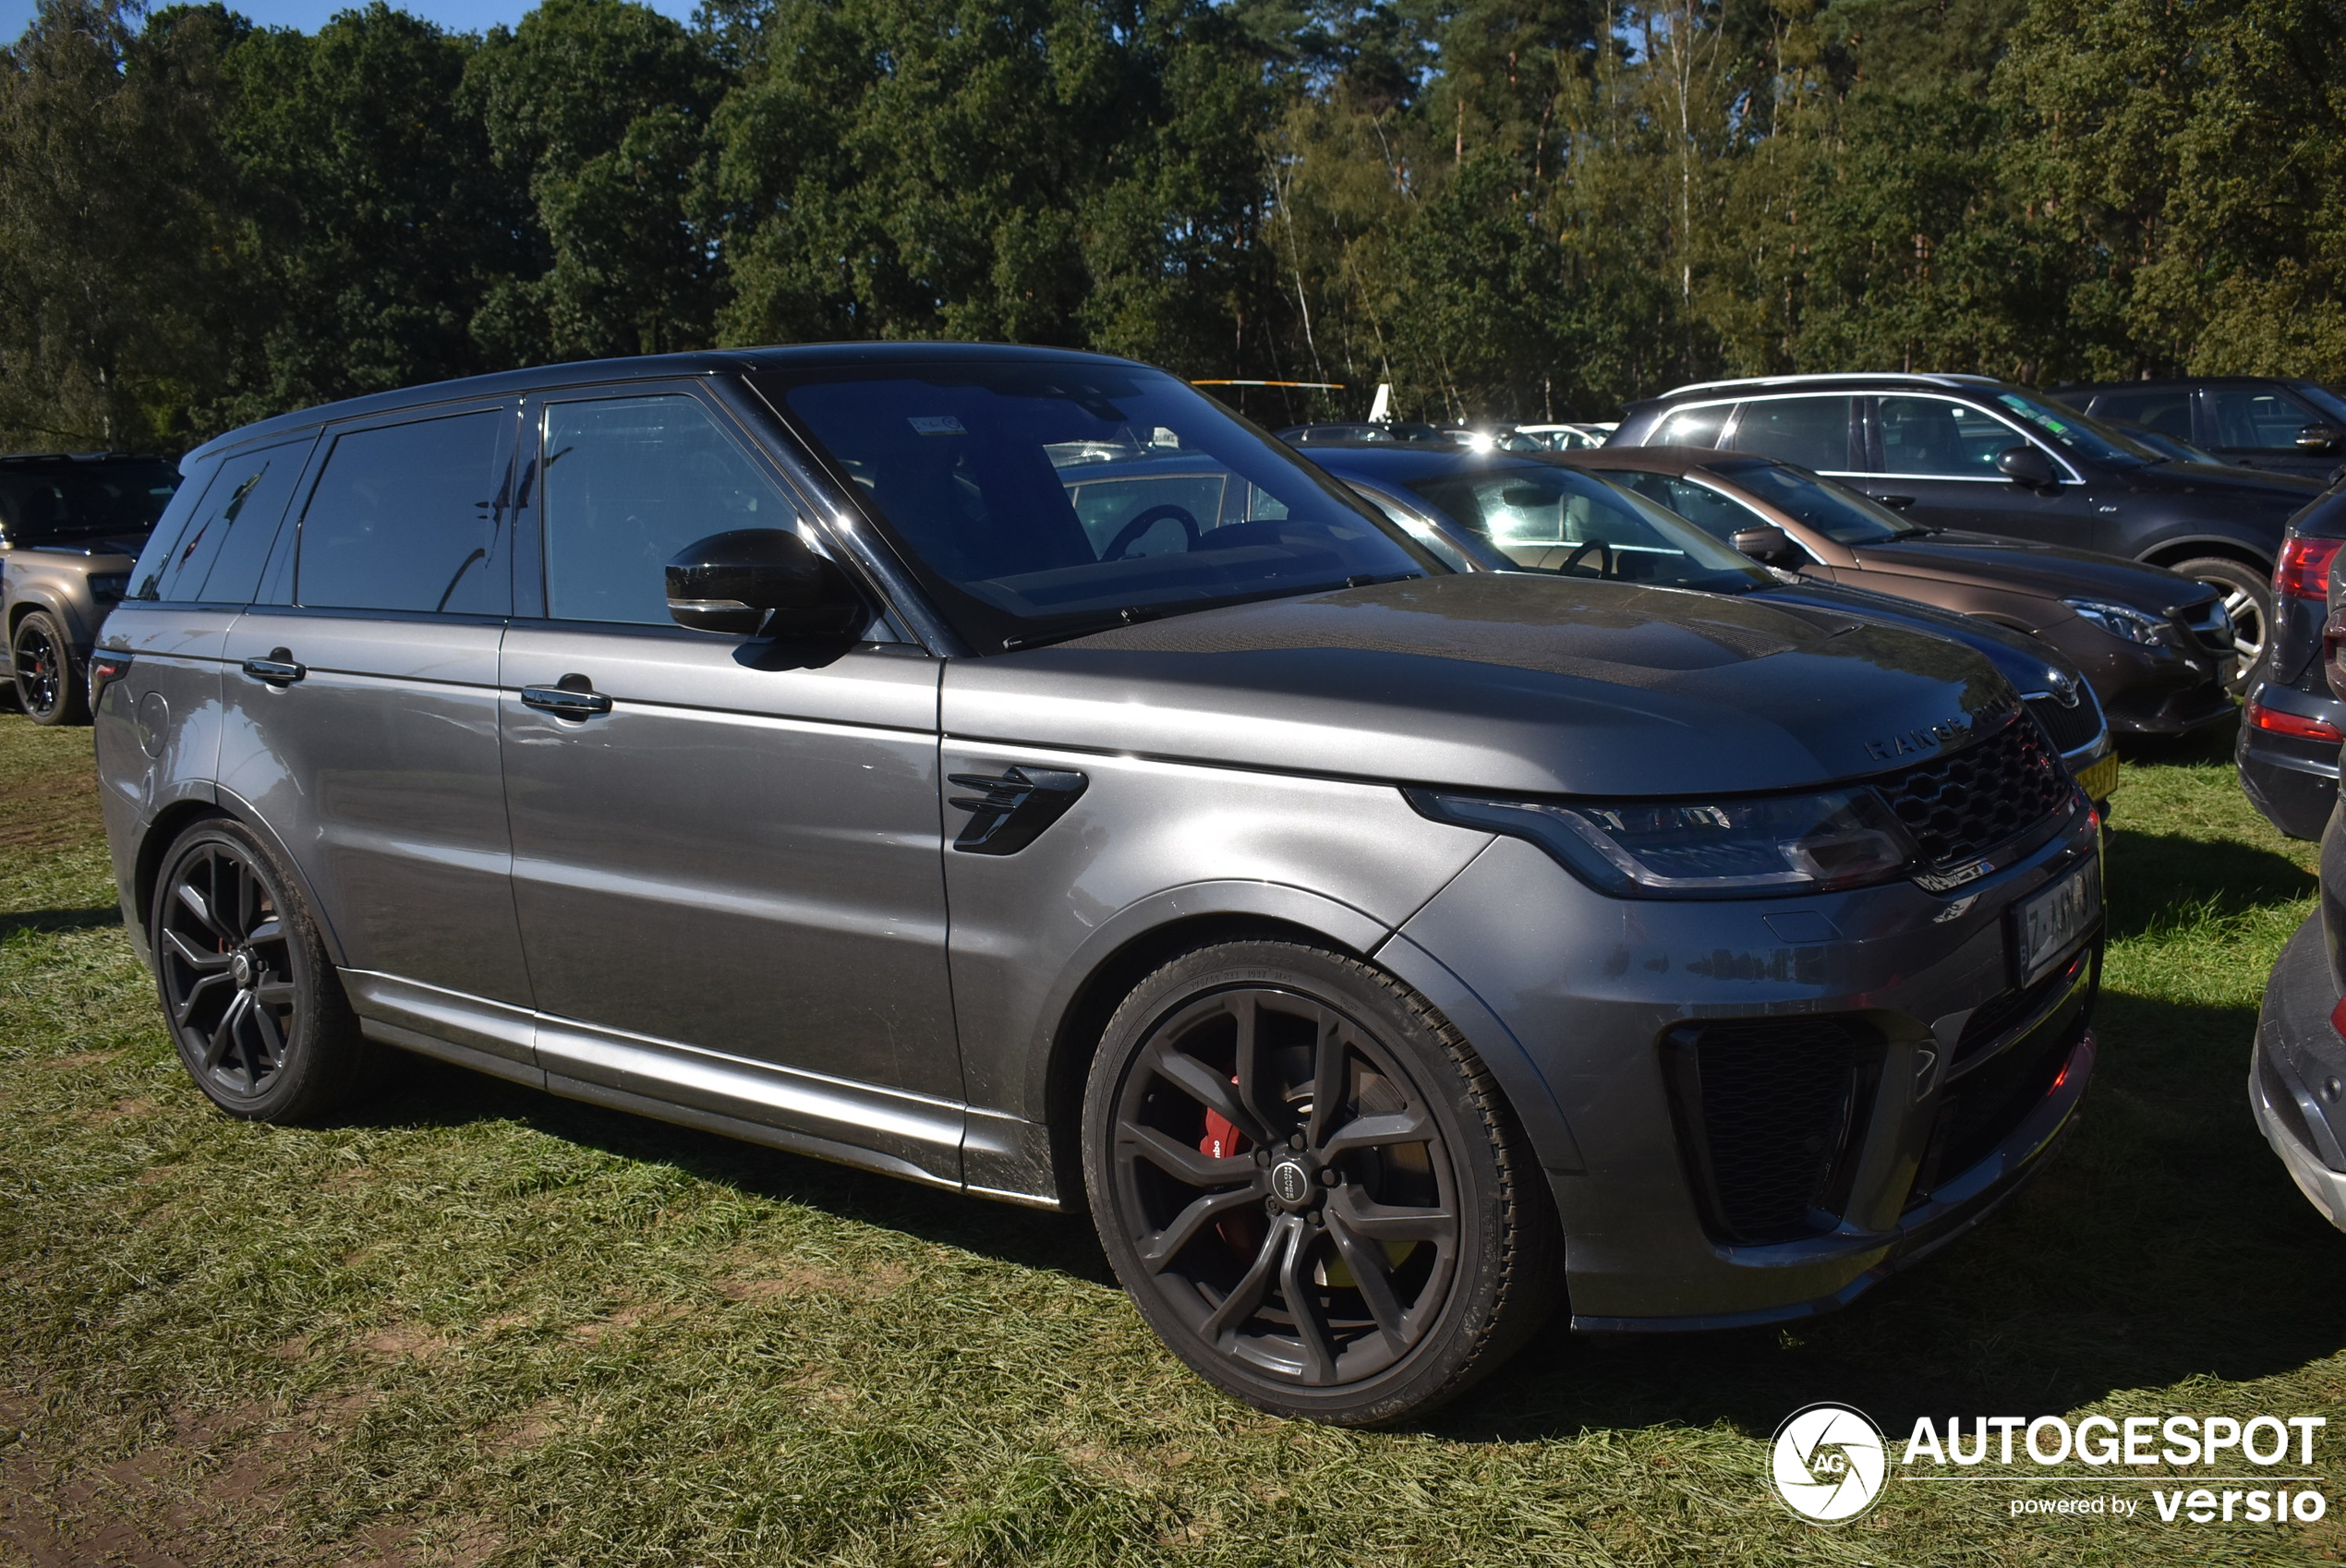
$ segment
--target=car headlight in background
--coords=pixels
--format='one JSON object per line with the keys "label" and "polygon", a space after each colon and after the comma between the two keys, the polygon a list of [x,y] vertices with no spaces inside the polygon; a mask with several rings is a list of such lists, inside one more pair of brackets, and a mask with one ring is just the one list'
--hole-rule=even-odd
{"label": "car headlight in background", "polygon": [[2080,616],[2115,636],[2144,645],[2165,645],[2161,635],[2167,623],[2160,619],[2128,606],[2086,598],[2065,598],[2063,602]]}
{"label": "car headlight in background", "polygon": [[1782,895],[1832,890],[1894,879],[1913,867],[1917,849],[1890,808],[1868,789],[1699,802],[1566,803],[1502,799],[1421,790],[1406,791],[1416,810],[1435,820],[1517,837],[1536,843],[1590,885],[1619,897],[1703,898]]}

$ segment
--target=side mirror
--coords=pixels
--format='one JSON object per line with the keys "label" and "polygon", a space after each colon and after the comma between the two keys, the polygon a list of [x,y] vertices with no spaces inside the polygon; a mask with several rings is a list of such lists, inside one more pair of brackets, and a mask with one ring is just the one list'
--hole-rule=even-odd
{"label": "side mirror", "polygon": [[2038,448],[2027,444],[2007,449],[2000,452],[1995,460],[1998,470],[2014,482],[2035,488],[2047,488],[2058,484],[2057,476],[2050,459]]}
{"label": "side mirror", "polygon": [[2336,449],[2341,440],[2340,429],[2328,425],[2317,423],[2303,427],[2295,438],[2295,444],[2298,448],[2317,452],[2328,452]]}
{"label": "side mirror", "polygon": [[667,595],[671,618],[685,627],[717,633],[811,639],[850,636],[860,628],[870,611],[841,569],[815,552],[794,533],[775,528],[725,532],[696,541],[679,553],[666,567]]}
{"label": "side mirror", "polygon": [[1796,552],[1791,537],[1782,527],[1772,524],[1763,524],[1734,532],[1730,541],[1734,549],[1747,557],[1765,564],[1796,558]]}

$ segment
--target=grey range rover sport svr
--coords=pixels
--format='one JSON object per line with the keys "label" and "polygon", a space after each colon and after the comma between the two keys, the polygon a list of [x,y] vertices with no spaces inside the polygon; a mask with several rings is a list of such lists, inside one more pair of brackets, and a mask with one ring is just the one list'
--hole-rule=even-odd
{"label": "grey range rover sport svr", "polygon": [[324,1116],[410,1050],[586,1100],[976,1194],[1089,1212],[1118,1276],[1176,1355],[1219,1386],[1270,1411],[1354,1425],[1408,1418],[1487,1373],[1565,1303],[1581,1330],[1668,1330],[1761,1323],[1830,1309],[1963,1230],[2016,1188],[2069,1127],[2090,1074],[2102,923],[2098,819],[2004,679],[1961,645],[1835,612],[1587,576],[1462,573],[1289,450],[1164,371],[1074,352],[901,343],[718,353],[561,366],[368,397],[255,424],[198,449],[91,663],[104,810],[123,903],[190,1075],[227,1114],[273,1122]]}

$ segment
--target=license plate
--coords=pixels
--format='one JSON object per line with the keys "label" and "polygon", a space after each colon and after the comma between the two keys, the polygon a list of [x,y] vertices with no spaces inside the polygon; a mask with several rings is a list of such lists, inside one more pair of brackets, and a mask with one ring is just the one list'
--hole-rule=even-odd
{"label": "license plate", "polygon": [[2068,955],[2099,918],[2102,906],[2101,865],[2098,856],[2066,874],[2057,884],[2015,905],[2013,920],[2019,957],[2020,984],[2031,984]]}
{"label": "license plate", "polygon": [[2113,754],[2087,766],[2077,775],[2077,781],[2090,799],[2098,802],[2109,799],[2119,782],[2119,758]]}

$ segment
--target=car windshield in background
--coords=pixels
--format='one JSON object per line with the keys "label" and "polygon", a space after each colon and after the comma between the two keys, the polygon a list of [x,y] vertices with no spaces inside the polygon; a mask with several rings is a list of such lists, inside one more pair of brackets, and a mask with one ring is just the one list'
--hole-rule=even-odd
{"label": "car windshield in background", "polygon": [[1721,462],[1706,465],[1712,471],[1841,545],[1861,548],[1926,532],[1868,498],[1832,481],[1772,464]]}
{"label": "car windshield in background", "polygon": [[1736,593],[1771,581],[1760,568],[1675,514],[1626,489],[1550,462],[1502,463],[1421,478],[1407,487],[1459,525],[1485,538],[1521,568],[1711,591]]}
{"label": "car windshield in background", "polygon": [[772,376],[764,380],[841,476],[854,484],[962,634],[983,649],[1014,647],[1146,617],[1444,570],[1382,517],[1174,377],[1137,367],[1028,361],[1009,363],[955,362]]}
{"label": "car windshield in background", "polygon": [[151,531],[179,483],[176,470],[163,462],[78,462],[67,459],[31,464],[0,462],[0,522],[11,545],[25,546],[76,542],[106,537],[136,537]]}
{"label": "car windshield in background", "polygon": [[2089,460],[2115,467],[2135,467],[2164,461],[2162,455],[2144,448],[2123,435],[2064,405],[2050,404],[2023,393],[2006,391],[1994,394],[1999,404],[2058,443]]}

